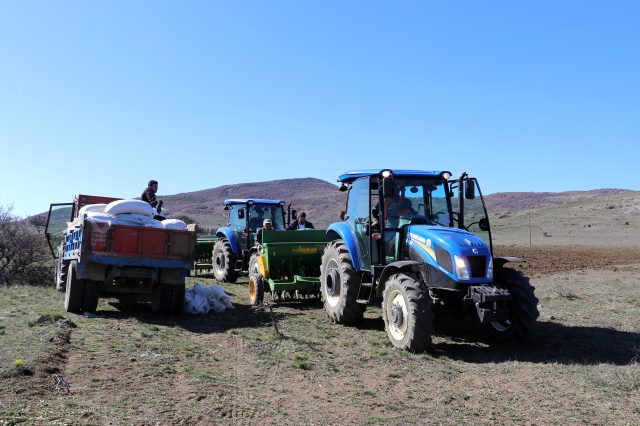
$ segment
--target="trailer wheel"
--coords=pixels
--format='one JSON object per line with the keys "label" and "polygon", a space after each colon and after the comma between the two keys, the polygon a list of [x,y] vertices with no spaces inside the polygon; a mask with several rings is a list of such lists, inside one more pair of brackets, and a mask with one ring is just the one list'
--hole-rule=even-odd
{"label": "trailer wheel", "polygon": [[230,243],[224,238],[217,241],[214,246],[212,254],[212,264],[215,278],[219,281],[224,282],[233,283],[237,281],[237,273],[235,269],[237,258],[236,254],[232,251]]}
{"label": "trailer wheel", "polygon": [[56,286],[57,291],[65,291],[69,264],[68,262],[65,262],[60,258],[56,264],[55,275],[54,279]]}
{"label": "trailer wheel", "polygon": [[69,264],[66,284],[64,306],[66,312],[81,312],[84,297],[85,281],[77,278],[77,261],[74,260]]}
{"label": "trailer wheel", "polygon": [[254,306],[260,305],[263,303],[264,293],[264,281],[263,277],[259,274],[251,273],[249,277],[249,294],[250,304]]}
{"label": "trailer wheel", "polygon": [[179,315],[183,313],[184,304],[185,296],[185,285],[184,283],[180,285],[175,285],[171,286],[172,288],[172,302],[171,309],[170,313],[172,314]]}
{"label": "trailer wheel", "polygon": [[392,344],[397,348],[414,352],[423,351],[429,347],[433,330],[433,319],[432,302],[425,285],[421,285],[412,277],[402,273],[398,273],[391,276],[386,283],[383,295],[383,317],[388,337]]}
{"label": "trailer wheel", "polygon": [[534,292],[535,288],[530,284],[529,279],[520,272],[509,268],[503,268],[496,271],[495,281],[496,286],[507,289],[511,293],[513,300],[513,309],[509,320],[485,324],[485,327],[493,337],[499,340],[513,340],[525,341],[531,336],[536,321],[539,316],[538,306],[538,300],[535,296]]}
{"label": "trailer wheel", "polygon": [[184,302],[185,289],[184,284],[178,285],[165,284],[159,283],[153,293],[151,306],[153,313],[174,314],[178,314],[182,313]]}
{"label": "trailer wheel", "polygon": [[342,240],[336,240],[329,243],[325,249],[322,258],[320,283],[322,299],[324,303],[324,307],[330,320],[335,323],[354,323],[362,319],[366,306],[357,302],[360,279],[359,274],[354,268],[350,254]]}
{"label": "trailer wheel", "polygon": [[91,312],[95,312],[99,301],[100,291],[100,281],[85,280],[84,289],[83,301],[82,306],[82,310]]}

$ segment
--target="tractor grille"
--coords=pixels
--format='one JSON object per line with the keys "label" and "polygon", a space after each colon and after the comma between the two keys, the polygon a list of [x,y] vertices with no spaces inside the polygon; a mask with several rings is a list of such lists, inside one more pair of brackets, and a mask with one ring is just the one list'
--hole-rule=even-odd
{"label": "tractor grille", "polygon": [[471,277],[474,278],[480,278],[485,277],[486,273],[486,256],[468,256],[467,259],[470,267]]}
{"label": "tractor grille", "polygon": [[440,246],[438,244],[434,245],[435,249],[436,259],[438,265],[450,273],[454,272],[453,271],[453,267],[452,263],[451,256],[447,251]]}

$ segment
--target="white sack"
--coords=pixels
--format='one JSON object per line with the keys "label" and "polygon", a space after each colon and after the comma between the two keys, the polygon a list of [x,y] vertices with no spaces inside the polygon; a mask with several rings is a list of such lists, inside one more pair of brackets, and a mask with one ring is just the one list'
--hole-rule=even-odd
{"label": "white sack", "polygon": [[166,219],[162,221],[162,225],[167,229],[178,230],[186,230],[187,226],[185,222],[181,220],[175,219]]}
{"label": "white sack", "polygon": [[210,310],[208,300],[194,292],[190,289],[185,292],[184,311],[189,314],[207,314]]}
{"label": "white sack", "polygon": [[211,288],[212,293],[215,294],[215,298],[228,309],[234,309],[234,307],[231,300],[231,297],[226,294],[219,286],[215,285],[214,284]]}
{"label": "white sack", "polygon": [[113,217],[112,223],[121,225],[136,226],[140,226],[156,228],[163,228],[162,223],[156,220],[151,217],[141,214],[118,214]]}
{"label": "white sack", "polygon": [[104,212],[112,215],[125,214],[141,214],[147,216],[152,217],[156,214],[156,210],[148,203],[144,201],[138,200],[118,200],[110,203],[105,208]]}
{"label": "white sack", "polygon": [[83,216],[85,213],[90,212],[96,212],[103,213],[105,209],[108,205],[103,203],[101,204],[89,204],[82,207],[79,211],[79,216]]}
{"label": "white sack", "polygon": [[197,282],[194,286],[185,291],[185,312],[192,314],[205,314],[212,310],[215,312],[222,312],[228,309],[234,309],[230,298],[222,289],[215,285],[211,286],[207,286]]}
{"label": "white sack", "polygon": [[100,222],[105,223],[111,224],[114,219],[114,217],[108,214],[99,212],[91,211],[87,211],[83,217],[86,215],[87,220],[92,223]]}

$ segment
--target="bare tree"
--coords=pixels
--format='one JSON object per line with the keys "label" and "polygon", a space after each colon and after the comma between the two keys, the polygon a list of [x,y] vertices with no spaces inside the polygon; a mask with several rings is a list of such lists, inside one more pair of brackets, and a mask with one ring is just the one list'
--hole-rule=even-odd
{"label": "bare tree", "polygon": [[24,283],[31,284],[45,284],[49,279],[52,272],[52,260],[47,248],[47,244],[43,233],[29,221],[13,215],[11,206],[7,207],[0,206],[0,284]]}

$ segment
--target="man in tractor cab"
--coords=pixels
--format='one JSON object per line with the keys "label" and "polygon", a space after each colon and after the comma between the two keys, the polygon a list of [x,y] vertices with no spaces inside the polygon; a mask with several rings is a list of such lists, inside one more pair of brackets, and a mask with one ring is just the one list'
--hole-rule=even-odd
{"label": "man in tractor cab", "polygon": [[256,234],[256,242],[259,244],[263,243],[262,242],[262,236],[263,230],[273,230],[273,224],[271,219],[264,219],[262,226],[262,227],[258,228]]}
{"label": "man in tractor cab", "polygon": [[262,207],[257,206],[252,209],[253,210],[249,222],[249,228],[251,231],[256,230],[261,226],[264,226],[264,221],[268,219],[264,219],[264,211]]}
{"label": "man in tractor cab", "polygon": [[296,220],[291,223],[287,228],[287,230],[295,230],[314,229],[313,223],[306,221],[306,212],[302,212],[298,215],[297,220]]}
{"label": "man in tractor cab", "polygon": [[155,180],[149,180],[147,188],[143,192],[141,196],[141,200],[146,202],[150,204],[156,210],[158,214],[162,211],[163,200],[157,200],[156,194],[158,189],[158,182]]}

